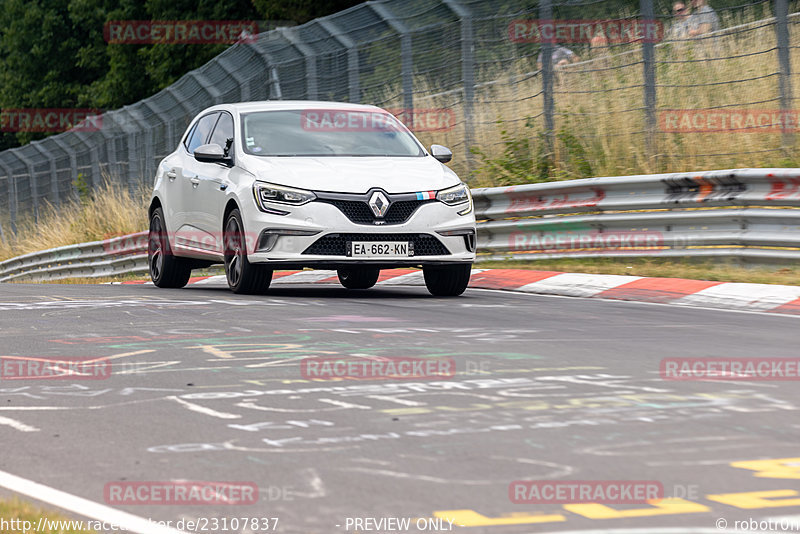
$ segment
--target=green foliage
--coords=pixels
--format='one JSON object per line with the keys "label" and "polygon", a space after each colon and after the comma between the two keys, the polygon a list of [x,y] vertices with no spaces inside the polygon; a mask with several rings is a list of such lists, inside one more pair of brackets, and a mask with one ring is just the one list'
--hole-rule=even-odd
{"label": "green foliage", "polygon": [[566,177],[570,178],[588,178],[593,176],[592,166],[589,161],[586,150],[577,137],[568,131],[562,130],[556,135],[564,150],[563,160],[565,164],[564,167],[576,175]]}
{"label": "green foliage", "polygon": [[253,0],[254,8],[267,20],[284,20],[293,21],[299,24],[307,22],[317,17],[337,12],[361,3],[360,1],[350,0],[295,0],[291,1],[281,0]]}
{"label": "green foliage", "polygon": [[480,158],[481,164],[474,174],[491,177],[493,185],[510,185],[592,177],[594,172],[591,161],[603,156],[596,150],[587,149],[582,140],[570,131],[570,125],[567,121],[555,135],[556,147],[556,155],[549,154],[546,135],[543,131],[534,132],[533,119],[528,118],[521,133],[512,133],[502,121],[497,121],[500,131],[503,149],[499,156],[491,156],[483,149],[475,147],[470,150]]}
{"label": "green foliage", "polygon": [[481,158],[481,164],[476,173],[482,175],[491,177],[495,185],[506,185],[543,182],[550,181],[552,165],[547,153],[547,142],[543,132],[539,132],[535,135],[535,139],[531,138],[532,124],[532,119],[528,118],[525,125],[525,134],[520,136],[514,135],[504,126],[503,121],[496,121],[500,129],[503,148],[502,154],[495,157],[490,156],[485,150],[475,147],[471,148],[471,152]]}
{"label": "green foliage", "polygon": [[[174,82],[189,71],[199,67],[223,51],[226,44],[199,44],[185,45],[157,44],[139,45],[106,43],[103,34],[104,25],[110,21],[135,20],[280,20],[301,23],[358,4],[357,0],[302,0],[291,2],[272,0],[0,0],[0,109],[31,108],[88,108],[113,109],[134,103],[155,93]],[[44,137],[43,133],[0,134],[0,151]]]}
{"label": "green foliage", "polygon": [[783,168],[795,168],[800,167],[800,158],[796,157],[787,157],[778,161],[776,164],[776,167]]}
{"label": "green foliage", "polygon": [[76,180],[73,181],[73,185],[77,191],[79,200],[81,204],[85,205],[92,201],[93,195],[93,189],[86,179],[83,173],[78,173]]}

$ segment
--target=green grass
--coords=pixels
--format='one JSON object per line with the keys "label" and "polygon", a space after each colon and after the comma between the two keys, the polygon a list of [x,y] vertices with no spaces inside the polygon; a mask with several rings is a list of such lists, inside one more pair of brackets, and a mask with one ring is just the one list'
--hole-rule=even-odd
{"label": "green grass", "polygon": [[[104,284],[113,282],[136,281],[147,279],[149,279],[146,273],[130,273],[111,276],[92,278],[69,278],[38,282],[37,283],[68,285],[95,284]],[[21,281],[19,282],[11,282],[14,283],[33,283],[28,281]]]}
{"label": "green grass", "polygon": [[[0,527],[0,534],[40,533],[49,534],[91,534],[96,532],[92,530],[60,529],[48,529],[36,530],[38,523],[41,518],[51,521],[70,521],[70,518],[50,510],[46,510],[35,506],[29,503],[14,498],[10,500],[0,500],[0,517],[8,523],[14,519],[14,523],[2,525],[6,527],[15,527],[10,529]],[[28,521],[34,526],[29,530],[23,530],[22,526],[15,520]]]}
{"label": "green grass", "polygon": [[683,278],[727,282],[739,282],[788,285],[800,285],[800,268],[787,265],[771,266],[749,266],[730,261],[719,261],[655,258],[569,258],[571,259],[489,261],[475,264],[480,268],[526,269],[548,271],[575,272],[597,274],[611,274],[653,277]]}

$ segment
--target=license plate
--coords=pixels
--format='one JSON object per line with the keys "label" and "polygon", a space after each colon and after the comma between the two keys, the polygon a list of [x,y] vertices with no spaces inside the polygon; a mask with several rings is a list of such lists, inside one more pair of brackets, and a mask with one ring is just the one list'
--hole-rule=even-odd
{"label": "license plate", "polygon": [[349,249],[350,257],[369,258],[406,257],[413,256],[413,243],[409,242],[394,242],[373,241],[369,242],[351,242]]}

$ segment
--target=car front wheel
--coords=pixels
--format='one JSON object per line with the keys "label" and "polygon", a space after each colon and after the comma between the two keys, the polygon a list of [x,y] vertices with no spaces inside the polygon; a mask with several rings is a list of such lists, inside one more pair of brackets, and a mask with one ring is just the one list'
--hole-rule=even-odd
{"label": "car front wheel", "polygon": [[379,278],[380,270],[372,268],[359,268],[357,269],[339,269],[337,272],[340,283],[346,288],[351,289],[367,289],[373,287]]}
{"label": "car front wheel", "polygon": [[471,274],[472,264],[465,264],[463,265],[451,265],[439,267],[424,267],[423,271],[425,283],[428,290],[433,296],[457,296],[462,294],[468,286]]}
{"label": "car front wheel", "polygon": [[225,224],[224,239],[225,246],[224,253],[224,262],[227,281],[230,288],[235,294],[262,294],[268,289],[274,272],[262,265],[250,263],[247,258],[244,228],[240,211],[236,209],[229,214]]}
{"label": "car front wheel", "polygon": [[191,267],[187,259],[175,257],[170,248],[162,207],[153,210],[150,221],[148,244],[148,260],[149,272],[154,285],[161,288],[183,288],[188,282],[191,275]]}

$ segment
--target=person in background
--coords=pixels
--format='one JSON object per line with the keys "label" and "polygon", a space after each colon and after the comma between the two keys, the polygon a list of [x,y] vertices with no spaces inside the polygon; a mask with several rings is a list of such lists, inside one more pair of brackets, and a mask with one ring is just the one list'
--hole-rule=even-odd
{"label": "person in background", "polygon": [[720,23],[719,18],[714,9],[707,5],[706,0],[692,0],[692,12],[688,22],[689,27],[688,32],[689,37],[697,37],[712,32],[720,30]]}
{"label": "person in background", "polygon": [[595,54],[600,55],[605,53],[609,45],[609,41],[606,35],[602,31],[598,31],[590,40],[590,47],[591,51]]}
{"label": "person in background", "polygon": [[[552,64],[554,69],[579,61],[579,56],[569,49],[559,45],[553,47],[551,56],[552,60]],[[540,52],[537,61],[538,70],[542,70],[542,65],[543,52]]]}
{"label": "person in background", "polygon": [[673,15],[674,21],[671,26],[668,35],[669,40],[679,40],[686,39],[689,35],[689,10],[683,2],[676,2],[673,6]]}

